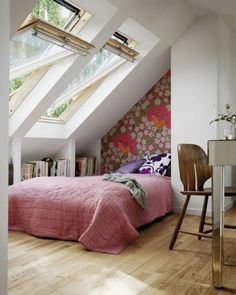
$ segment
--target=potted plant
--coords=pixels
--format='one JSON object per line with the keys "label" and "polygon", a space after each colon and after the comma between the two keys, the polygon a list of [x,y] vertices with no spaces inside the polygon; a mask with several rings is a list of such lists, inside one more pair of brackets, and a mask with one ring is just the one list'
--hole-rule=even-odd
{"label": "potted plant", "polygon": [[226,140],[236,140],[236,114],[232,114],[231,110],[229,109],[231,108],[230,104],[227,103],[225,106],[225,111],[224,113],[219,110],[219,113],[218,113],[216,118],[210,121],[210,124],[215,123],[213,122],[224,121],[229,122],[230,124],[229,128],[224,131],[224,136]]}

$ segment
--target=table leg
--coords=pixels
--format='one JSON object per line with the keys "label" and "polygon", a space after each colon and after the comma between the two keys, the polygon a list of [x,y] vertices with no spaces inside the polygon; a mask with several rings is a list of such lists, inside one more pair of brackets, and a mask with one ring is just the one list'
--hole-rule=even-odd
{"label": "table leg", "polygon": [[212,232],[213,236],[212,245],[212,274],[213,286],[218,288],[222,288],[222,281],[223,259],[224,252],[223,249],[223,232],[224,226],[223,228],[224,220],[224,170],[223,166],[213,166],[213,173],[212,182],[213,190],[212,213]]}

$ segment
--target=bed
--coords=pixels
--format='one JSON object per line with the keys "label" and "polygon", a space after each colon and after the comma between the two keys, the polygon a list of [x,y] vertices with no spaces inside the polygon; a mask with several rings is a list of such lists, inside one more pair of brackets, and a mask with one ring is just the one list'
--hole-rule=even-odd
{"label": "bed", "polygon": [[74,177],[41,177],[35,178],[10,186],[9,191],[9,230],[22,231],[35,236],[77,241],[81,242],[88,249],[94,251],[116,254],[120,253],[128,244],[139,236],[137,228],[167,214],[172,208],[172,191],[169,177],[152,174],[128,174],[137,180],[145,189],[148,195],[148,204],[147,209],[143,209],[132,197],[127,187],[123,184],[110,181],[104,181],[102,176]]}

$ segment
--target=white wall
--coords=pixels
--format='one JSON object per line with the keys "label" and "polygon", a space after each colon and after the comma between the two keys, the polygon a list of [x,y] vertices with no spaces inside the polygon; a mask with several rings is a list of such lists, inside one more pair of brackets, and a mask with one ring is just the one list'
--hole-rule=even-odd
{"label": "white wall", "polygon": [[16,183],[21,181],[21,173],[22,155],[22,139],[19,137],[15,137],[10,141],[9,152],[10,161],[12,161],[14,169],[13,170],[13,183]]}
{"label": "white wall", "polygon": [[[235,77],[236,71],[235,73],[236,67],[236,51],[234,51],[235,47],[236,40],[232,32],[222,17],[218,16],[219,48],[219,57],[218,78],[219,76],[218,85],[218,106],[220,110],[224,111],[226,103],[230,103],[231,107],[232,107],[232,111],[236,112],[236,103],[235,99],[236,89],[235,83],[236,75]],[[228,126],[228,123],[224,122],[220,122],[218,125],[218,134],[220,137],[223,132],[224,128]]]}
{"label": "white wall", "polygon": [[230,67],[231,85],[230,83],[231,91],[231,103],[232,109],[236,114],[236,98],[235,100],[236,94],[236,82],[235,84],[236,78],[236,32],[232,33],[231,31],[230,40],[231,45],[230,48]]}
{"label": "white wall", "polygon": [[1,47],[0,62],[1,66],[0,87],[1,91],[0,108],[0,123],[1,127],[0,132],[0,168],[0,214],[1,218],[0,225],[0,295],[7,295],[7,245],[8,213],[8,201],[7,197],[8,187],[8,101],[9,91],[8,87],[9,81],[9,0],[0,0],[0,27],[2,28],[0,31],[0,41]]}
{"label": "white wall", "polygon": [[[222,17],[218,17],[219,44],[219,68],[218,73],[219,77],[218,90],[219,95],[218,98],[218,104],[220,109],[224,110],[226,102],[227,104],[228,102],[231,106],[232,113],[236,114],[236,82],[235,84],[236,78],[236,33],[231,30],[225,21]],[[236,184],[236,167],[227,167],[228,184]],[[229,123],[225,123],[221,122],[218,126],[220,127],[218,131],[219,135],[223,133],[223,129],[226,128]]]}
{"label": "white wall", "polygon": [[67,142],[58,153],[54,155],[53,159],[67,159],[68,162],[67,173],[68,176],[73,177],[75,176],[75,139],[73,138],[71,138],[67,140]]}
{"label": "white wall", "polygon": [[[232,33],[231,32],[230,42],[231,46],[230,47],[230,62],[231,68],[230,66],[231,85],[230,83],[231,91],[231,95],[232,93],[230,104],[231,102],[232,109],[235,114],[236,114],[236,98],[235,100],[236,94],[236,82],[235,84],[236,78],[236,32]],[[236,167],[233,167],[232,180],[232,182],[235,186],[236,184]],[[235,202],[236,201],[236,197],[234,197]]]}
{"label": "white wall", "polygon": [[80,144],[80,138],[77,138],[78,143],[76,147],[76,156],[95,156],[97,160],[97,173],[100,173],[101,159],[101,138],[100,138],[97,140],[95,142],[85,149],[83,146],[81,149]]}
{"label": "white wall", "polygon": [[[171,92],[172,102],[171,110],[172,116],[172,142],[171,146],[173,158],[172,159],[172,183],[174,191],[174,208],[177,212],[182,206],[183,200],[179,192],[182,188],[182,183],[180,182],[179,175],[177,153],[177,145],[180,143],[194,143],[200,145],[206,150],[208,139],[215,139],[217,136],[217,130],[216,125],[210,125],[209,123],[216,115],[216,110],[213,105],[217,105],[217,67],[218,63],[217,56],[217,48],[218,44],[217,33],[217,17],[208,17],[196,21],[177,41],[172,48],[171,53],[171,61],[172,81]],[[201,197],[193,197],[189,206],[189,213],[197,214],[200,212],[202,204]]]}
{"label": "white wall", "polygon": [[[194,143],[203,147],[206,152],[207,146],[207,140],[212,139],[223,138],[223,131],[226,125],[222,122],[210,125],[209,122],[216,117],[217,112],[217,108],[224,110],[226,103],[230,103],[234,112],[236,105],[235,99],[236,91],[235,83],[236,73],[236,40],[229,28],[221,17],[213,16],[209,16],[197,20],[177,41],[172,48],[171,55],[172,83],[172,149],[173,159],[172,182],[174,190],[174,206],[175,212],[182,208],[183,198],[179,192],[182,188],[182,184],[179,178],[179,171],[177,155],[177,145],[180,143]],[[188,213],[197,214],[201,213],[202,203],[202,197],[193,197],[190,203]],[[226,184],[231,184],[231,172],[228,166],[226,176]],[[227,198],[225,204],[226,209],[232,206],[232,198]],[[209,205],[209,211],[212,211]]]}
{"label": "white wall", "polygon": [[[220,15],[218,18],[218,31],[219,35],[218,36],[219,47],[218,54],[219,52],[218,75],[218,109],[224,113],[226,102],[231,104],[232,100],[232,92],[233,88],[231,87],[232,83],[231,78],[231,32],[229,28]],[[217,124],[217,130],[219,139],[223,133],[224,135],[224,130],[230,123],[222,121]],[[226,176],[227,181],[230,181],[231,171],[231,167],[227,167],[227,178]],[[229,185],[229,183],[226,184]]]}

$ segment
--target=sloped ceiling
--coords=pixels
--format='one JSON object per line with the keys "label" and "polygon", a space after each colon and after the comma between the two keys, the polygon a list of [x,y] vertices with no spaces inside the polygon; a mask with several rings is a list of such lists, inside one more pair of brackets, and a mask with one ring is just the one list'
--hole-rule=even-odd
{"label": "sloped ceiling", "polygon": [[236,1],[234,0],[223,0],[225,1],[219,0],[187,0],[192,6],[200,12],[200,14],[215,13],[219,14],[223,16],[226,22],[234,33],[236,33]]}
{"label": "sloped ceiling", "polygon": [[[90,115],[81,122],[70,136],[75,137],[76,139],[78,153],[84,151],[107,132],[160,78],[170,67],[170,47],[181,34],[199,17],[205,14],[209,14],[221,11],[229,12],[222,4],[228,1],[214,0],[210,1],[202,0],[149,0],[145,1],[141,0],[109,0],[108,2],[117,9],[114,19],[121,15],[125,21],[129,17],[155,36],[159,41],[141,61],[127,76]],[[48,139],[49,146],[46,139],[42,139],[43,144],[35,144],[36,139],[32,136],[35,125],[26,136],[25,142],[27,147],[22,149],[23,154],[37,154],[37,145],[39,148],[38,152],[53,153],[51,142],[52,140]],[[55,151],[63,145],[67,139],[58,140],[58,145],[55,145]],[[89,1],[80,0],[75,0],[84,8]],[[234,8],[235,0],[229,1],[229,5]],[[98,4],[99,0],[93,0],[94,3]],[[37,138],[38,143],[41,138]]]}
{"label": "sloped ceiling", "polygon": [[191,0],[187,0],[189,3],[194,5],[203,9],[203,11],[207,11],[219,14],[232,15],[236,15],[236,1],[234,0]]}

